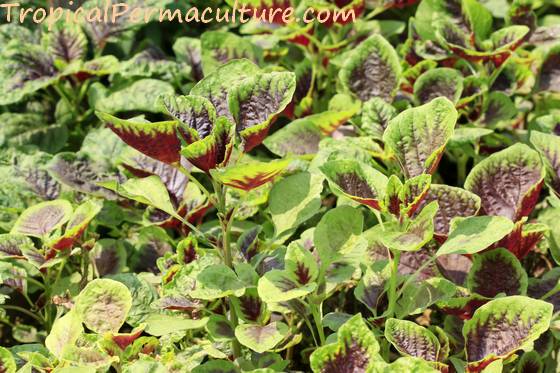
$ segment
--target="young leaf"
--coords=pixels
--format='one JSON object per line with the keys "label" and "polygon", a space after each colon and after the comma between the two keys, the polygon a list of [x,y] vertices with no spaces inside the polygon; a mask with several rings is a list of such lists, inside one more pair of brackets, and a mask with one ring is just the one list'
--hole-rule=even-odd
{"label": "young leaf", "polygon": [[13,355],[12,354],[8,349],[4,347],[0,347],[0,370],[1,370],[6,373],[15,373],[17,368],[16,362]]}
{"label": "young leaf", "polygon": [[429,103],[418,107],[406,110],[391,120],[385,132],[383,139],[388,149],[394,153],[402,168],[408,178],[417,176],[423,173],[433,173],[437,167],[442,153],[447,142],[451,137],[453,133],[458,114],[453,104],[445,98],[436,98]]}
{"label": "young leaf", "polygon": [[475,216],[464,218],[456,218],[451,221],[451,228],[449,237],[445,243],[437,251],[436,256],[452,254],[474,254],[487,248],[504,237],[513,230],[514,225],[509,219],[499,216]]}
{"label": "young leaf", "polygon": [[383,199],[388,178],[380,172],[369,166],[353,160],[334,160],[326,163],[319,168],[327,178],[332,189],[337,192],[355,201],[379,210],[381,209],[380,202]]}
{"label": "young leaf", "polygon": [[280,322],[273,322],[265,326],[250,324],[242,324],[237,326],[235,330],[235,335],[238,341],[245,346],[258,353],[262,353],[272,349],[289,334],[289,330],[288,326]]}
{"label": "young leaf", "polygon": [[264,302],[273,303],[285,302],[294,299],[303,297],[314,291],[318,285],[314,282],[310,282],[309,273],[308,275],[309,268],[303,267],[299,270],[300,276],[292,271],[284,270],[278,270],[274,269],[265,273],[258,281],[258,290],[259,296]]}
{"label": "young leaf", "polygon": [[542,373],[543,371],[544,365],[542,356],[537,351],[533,350],[534,351],[528,351],[523,353],[517,364],[517,371],[520,373]]}
{"label": "young leaf", "polygon": [[88,328],[97,333],[111,332],[117,333],[125,321],[132,304],[132,297],[130,291],[126,286],[119,282],[107,279],[95,279],[87,284],[76,299],[75,308],[77,315],[80,319]]}
{"label": "young leaf", "polygon": [[215,72],[219,66],[229,61],[236,59],[247,59],[256,63],[260,60],[259,50],[248,38],[244,38],[229,32],[217,31],[208,31],[201,34],[200,41],[202,53],[201,55],[203,71],[205,75]]}
{"label": "young leaf", "polygon": [[494,154],[477,164],[470,172],[465,182],[465,188],[481,197],[483,211],[488,215],[507,217],[511,220],[516,221],[530,213],[537,202],[545,173],[538,153],[524,144],[518,143],[506,149]]}
{"label": "young leaf", "polygon": [[313,352],[310,358],[312,372],[333,372],[350,371],[357,372],[368,371],[374,361],[381,359],[379,355],[379,345],[374,335],[368,328],[361,315],[357,314],[342,325],[337,332],[337,342],[320,347]]}
{"label": "young leaf", "polygon": [[356,96],[362,101],[367,101],[375,97],[380,97],[387,102],[391,102],[393,98],[398,84],[398,80],[401,73],[401,69],[397,55],[392,45],[380,35],[375,34],[362,42],[355,50],[350,53],[339,73],[339,78],[345,88]]}
{"label": "young leaf", "polygon": [[545,236],[546,233],[550,230],[548,226],[544,224],[538,224],[526,223],[527,218],[523,218],[516,223],[513,231],[497,243],[494,247],[503,247],[515,255],[520,260],[524,258]]}
{"label": "young leaf", "polygon": [[235,272],[230,268],[222,264],[215,264],[204,268],[198,275],[196,279],[196,288],[189,294],[192,298],[209,300],[213,299],[226,297],[230,295],[241,296],[245,291],[245,284],[241,282]]}
{"label": "young leaf", "polygon": [[449,68],[438,68],[430,70],[419,76],[414,85],[414,94],[417,100],[422,104],[427,103],[438,97],[444,97],[456,104],[460,99],[463,89],[463,75],[457,70]]}
{"label": "young leaf", "polygon": [[55,241],[49,244],[54,250],[63,250],[71,247],[76,239],[80,237],[89,224],[102,209],[102,203],[96,200],[88,200],[77,208],[74,212],[67,225],[66,225],[64,234],[60,237],[56,238]]}
{"label": "young leaf", "polygon": [[394,319],[388,319],[385,324],[385,330],[384,334],[386,339],[396,348],[398,352],[405,356],[417,357],[427,361],[437,362],[442,360],[440,354],[440,343],[436,336],[429,330],[411,321]]}
{"label": "young leaf", "polygon": [[527,274],[516,257],[508,251],[500,248],[485,252],[474,256],[473,265],[467,277],[467,287],[471,291],[486,297],[492,298],[501,293],[508,295],[525,295],[527,290],[528,282]]}
{"label": "young leaf", "polygon": [[388,125],[390,120],[396,115],[397,111],[393,106],[382,99],[378,97],[374,97],[363,104],[361,120],[362,120],[361,127],[368,135],[381,140],[383,137],[384,132]]}
{"label": "young leaf", "polygon": [[71,205],[67,200],[58,200],[43,202],[26,209],[20,216],[11,230],[11,234],[19,234],[42,238],[59,228],[69,220],[73,210]]}
{"label": "young leaf", "polygon": [[290,102],[295,90],[295,74],[286,72],[274,72],[272,73],[262,73],[244,80],[230,90],[228,96],[229,108],[236,123],[236,127],[237,131],[241,137],[244,151],[249,151],[261,143],[268,134],[268,132],[276,116],[282,112]]}
{"label": "young leaf", "polygon": [[505,359],[520,349],[529,348],[536,339],[548,329],[552,316],[553,307],[550,303],[521,296],[511,296],[490,301],[478,309],[470,320],[466,321],[463,327],[463,335],[466,341],[465,349],[469,366],[475,366],[485,364],[498,359]]}

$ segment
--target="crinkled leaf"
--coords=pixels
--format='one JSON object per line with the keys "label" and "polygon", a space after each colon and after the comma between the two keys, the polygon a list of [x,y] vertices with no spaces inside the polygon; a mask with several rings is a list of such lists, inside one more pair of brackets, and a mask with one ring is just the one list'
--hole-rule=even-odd
{"label": "crinkled leaf", "polygon": [[501,239],[514,229],[514,224],[509,219],[499,216],[474,216],[465,218],[456,218],[451,221],[451,227],[448,239],[439,249],[436,255],[438,256],[450,254],[473,254],[482,251]]}
{"label": "crinkled leaf", "polygon": [[392,318],[387,320],[385,324],[385,337],[402,355],[416,357],[428,361],[436,362],[441,360],[440,351],[440,343],[436,336],[429,330],[411,321],[404,320],[400,320]]}
{"label": "crinkled leaf", "polygon": [[88,328],[97,333],[111,332],[116,333],[121,327],[125,321],[132,304],[132,297],[128,288],[121,283],[113,280],[105,279],[95,279],[87,284],[77,297],[75,305],[75,310],[79,318]]}
{"label": "crinkled leaf", "polygon": [[398,115],[390,121],[383,137],[385,144],[395,155],[407,177],[417,176],[423,173],[433,173],[437,167],[442,153],[447,142],[452,136],[458,115],[453,104],[445,98],[437,98],[427,104],[407,110]]}
{"label": "crinkled leaf", "polygon": [[437,200],[439,208],[436,214],[434,222],[434,233],[441,236],[447,236],[449,231],[451,219],[458,217],[467,217],[477,215],[481,203],[480,198],[476,195],[463,189],[441,184],[432,184],[423,200],[422,205],[432,202]]}
{"label": "crinkled leaf", "polygon": [[361,120],[362,120],[361,127],[367,134],[377,139],[382,139],[384,132],[387,127],[390,120],[396,115],[397,111],[393,106],[382,99],[378,97],[374,97],[363,104]]}
{"label": "crinkled leaf", "polygon": [[175,40],[173,46],[173,50],[178,60],[187,64],[191,67],[191,74],[195,81],[200,81],[204,75],[202,70],[201,49],[201,44],[200,39],[196,38],[186,37],[180,37]]}
{"label": "crinkled leaf", "polygon": [[11,234],[20,234],[42,238],[59,228],[69,220],[73,210],[71,205],[67,200],[58,200],[43,202],[26,209],[20,216],[11,230]]}
{"label": "crinkled leaf", "polygon": [[239,59],[247,59],[252,61],[258,63],[260,59],[260,51],[249,39],[241,37],[232,33],[220,31],[207,31],[201,35],[200,39],[202,54],[202,65],[205,76],[215,71],[218,67],[232,60]]}
{"label": "crinkled leaf", "polygon": [[363,319],[361,314],[357,314],[341,326],[337,333],[337,342],[326,345],[318,348],[312,353],[310,359],[312,372],[364,372],[371,368],[374,362],[380,360],[379,351],[379,345],[374,335],[369,329]]}
{"label": "crinkled leaf", "polygon": [[545,173],[538,153],[523,144],[519,143],[490,156],[475,166],[469,174],[465,182],[465,189],[477,194],[481,199],[483,211],[488,215],[503,216],[515,221],[524,216],[528,216],[537,202]]}
{"label": "crinkled leaf", "polygon": [[514,255],[505,249],[499,248],[483,253],[474,256],[473,265],[467,278],[467,285],[469,290],[486,297],[492,298],[501,293],[508,295],[522,295],[526,294],[528,281],[527,274],[518,260]]}
{"label": "crinkled leaf", "polygon": [[465,322],[463,332],[466,342],[465,350],[469,364],[476,365],[482,362],[490,362],[497,359],[506,358],[519,349],[529,348],[536,339],[549,328],[549,324],[551,320],[553,307],[550,303],[521,296],[511,296],[491,301],[481,307],[474,313],[473,318]]}
{"label": "crinkled leaf", "polygon": [[228,98],[229,108],[236,123],[236,129],[242,139],[244,151],[249,151],[256,146],[260,144],[267,135],[271,125],[277,115],[281,113],[290,102],[295,90],[295,74],[287,72],[274,72],[270,73],[261,73],[242,81],[231,89],[228,94]]}
{"label": "crinkled leaf", "polygon": [[456,104],[461,96],[463,89],[463,75],[457,70],[449,68],[438,68],[430,70],[419,76],[414,85],[414,94],[417,100],[422,104],[427,103],[438,97],[444,97]]}
{"label": "crinkled leaf", "polygon": [[398,56],[389,42],[380,35],[376,34],[363,41],[356,49],[353,50],[347,58],[339,73],[339,78],[346,89],[351,92],[364,102],[376,97],[380,97],[387,102],[391,102],[394,96],[398,83],[401,72]]}

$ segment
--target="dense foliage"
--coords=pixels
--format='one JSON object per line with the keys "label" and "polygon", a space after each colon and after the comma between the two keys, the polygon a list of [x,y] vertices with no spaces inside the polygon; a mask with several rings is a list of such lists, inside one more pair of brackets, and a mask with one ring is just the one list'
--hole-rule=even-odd
{"label": "dense foliage", "polygon": [[[122,22],[42,25],[0,24],[0,345],[0,372],[338,372],[554,372],[559,369],[560,321],[555,313],[560,307],[560,25],[559,0],[437,0],[408,1],[244,0],[252,8],[288,6],[356,9],[356,22],[298,23],[195,24]],[[183,4],[166,0],[129,1],[129,5],[231,7],[218,1]],[[84,7],[100,4],[91,0]]]}

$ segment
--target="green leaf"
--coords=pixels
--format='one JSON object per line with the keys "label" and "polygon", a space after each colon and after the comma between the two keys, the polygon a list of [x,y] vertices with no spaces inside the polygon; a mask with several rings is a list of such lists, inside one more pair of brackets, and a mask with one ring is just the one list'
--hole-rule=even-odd
{"label": "green leaf", "polygon": [[88,328],[97,333],[111,332],[117,333],[125,321],[132,304],[132,297],[130,292],[126,286],[119,282],[107,279],[95,279],[87,284],[85,288],[81,291],[76,300],[75,309],[77,315]]}
{"label": "green leaf", "polygon": [[440,354],[440,343],[436,336],[429,330],[411,321],[404,320],[400,320],[392,318],[387,320],[385,324],[385,337],[397,350],[401,355],[420,358],[427,361],[437,362],[442,360]]}
{"label": "green leaf", "polygon": [[513,222],[506,218],[498,216],[473,216],[475,217],[457,218],[451,221],[451,228],[449,237],[445,243],[437,251],[436,256],[452,254],[474,254],[487,248],[494,243],[500,240],[513,230],[514,226]]}
{"label": "green leaf", "polygon": [[402,357],[389,364],[386,363],[382,360],[374,362],[372,368],[370,372],[375,373],[392,373],[396,372],[425,373],[437,373],[441,371],[434,367],[429,363],[421,359],[409,357]]}
{"label": "green leaf", "polygon": [[352,160],[334,160],[324,164],[320,169],[326,176],[333,191],[372,208],[380,210],[381,208],[380,204],[384,197],[388,179],[385,175],[373,168],[365,164]]}
{"label": "green leaf", "polygon": [[79,206],[74,212],[65,228],[65,233],[60,237],[58,237],[52,242],[48,244],[56,250],[63,250],[71,247],[76,239],[80,237],[89,224],[101,210],[103,206],[102,202],[95,200],[88,200]]}
{"label": "green leaf", "polygon": [[289,176],[274,184],[269,195],[269,209],[275,229],[275,235],[280,239],[286,239],[298,226],[312,217],[318,212],[321,206],[321,201],[320,197],[323,187],[323,179],[320,175],[303,172]]}
{"label": "green leaf", "polygon": [[215,264],[204,268],[198,275],[196,280],[197,284],[195,289],[190,294],[191,297],[199,299],[208,299],[208,300],[225,297],[230,295],[241,296],[245,290],[245,286],[239,279],[233,270],[227,266],[222,264]]}
{"label": "green leaf", "polygon": [[325,268],[331,263],[335,261],[345,254],[354,249],[359,239],[363,229],[363,215],[359,210],[348,206],[341,206],[327,212],[321,219],[314,232],[314,243],[322,263]]}
{"label": "green leaf", "polygon": [[339,372],[341,367],[352,372],[365,372],[370,370],[375,361],[383,361],[379,355],[379,345],[372,331],[370,331],[362,317],[361,314],[357,314],[342,325],[337,332],[337,343],[332,343],[318,348],[310,355],[311,368],[313,372]]}
{"label": "green leaf", "polygon": [[405,110],[390,121],[383,138],[386,145],[395,155],[407,177],[413,177],[425,173],[433,173],[437,167],[442,153],[447,143],[453,134],[458,114],[453,104],[445,98],[436,98],[429,103],[415,108]]}
{"label": "green leaf", "polygon": [[516,256],[505,249],[498,248],[474,256],[473,264],[467,278],[467,286],[470,291],[486,297],[492,298],[501,293],[508,295],[525,295],[527,290],[528,282],[528,277],[526,272]]}
{"label": "green leaf", "polygon": [[59,358],[60,358],[65,347],[69,345],[74,345],[83,332],[82,321],[75,311],[71,311],[55,321],[48,336],[46,338],[45,345],[52,354]]}
{"label": "green leaf", "polygon": [[116,181],[102,182],[97,184],[111,190],[126,198],[131,199],[144,204],[155,207],[163,211],[172,216],[177,216],[167,190],[165,186],[162,182],[159,176],[154,175],[139,179],[129,179],[123,184],[119,185]]}
{"label": "green leaf", "polygon": [[265,326],[249,324],[242,324],[237,326],[235,330],[235,336],[240,343],[254,351],[260,353],[273,349],[281,341],[288,336],[289,332],[288,326],[280,322],[273,322]]}
{"label": "green leaf", "polygon": [[548,330],[552,316],[553,308],[552,304],[522,296],[511,296],[490,301],[476,310],[472,318],[464,323],[463,334],[466,342],[465,349],[469,366],[475,366],[485,362],[490,362],[497,359],[505,359],[519,349],[532,349],[532,343],[543,333]]}
{"label": "green leaf", "polygon": [[8,373],[15,373],[17,368],[15,360],[11,352],[7,349],[3,347],[0,347],[0,368],[3,372]]}
{"label": "green leaf", "polygon": [[166,82],[160,80],[150,79],[141,79],[125,85],[117,85],[110,89],[105,88],[101,83],[94,83],[90,88],[88,94],[90,105],[98,111],[113,114],[124,112],[146,112],[159,113],[160,109],[156,104],[158,97],[165,94],[174,94],[174,90],[173,86]]}
{"label": "green leaf", "polygon": [[430,202],[413,220],[407,220],[404,224],[392,223],[385,226],[386,230],[381,238],[381,242],[387,247],[393,250],[404,251],[418,251],[432,239],[434,231],[434,218],[438,210],[438,206],[437,202]]}
{"label": "green leaf", "polygon": [[273,269],[273,270],[267,272],[258,280],[258,290],[259,296],[264,302],[273,303],[285,302],[292,299],[301,298],[309,294],[315,290],[317,286],[316,282],[299,283],[297,276],[293,272]]}
{"label": "green leaf", "polygon": [[177,315],[156,314],[152,314],[145,320],[146,326],[145,332],[151,335],[159,337],[174,333],[183,333],[187,330],[199,329],[204,327],[208,322],[208,317],[204,317],[199,319],[190,319]]}
{"label": "green leaf", "polygon": [[20,216],[11,230],[11,234],[20,234],[34,237],[43,238],[66,223],[70,219],[72,212],[72,206],[67,200],[55,200],[37,204],[25,210]]}
{"label": "green leaf", "polygon": [[541,155],[542,159],[544,160],[550,187],[560,196],[560,137],[553,134],[547,134],[535,131],[532,131],[530,135],[530,140]]}

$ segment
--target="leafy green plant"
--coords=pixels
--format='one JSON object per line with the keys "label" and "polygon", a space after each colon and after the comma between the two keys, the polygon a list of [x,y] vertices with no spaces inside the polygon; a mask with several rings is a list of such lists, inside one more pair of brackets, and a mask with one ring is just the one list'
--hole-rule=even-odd
{"label": "leafy green plant", "polygon": [[[68,25],[0,24],[0,174],[0,372],[8,372],[400,372],[555,372],[557,367],[560,260],[560,59],[558,1],[513,0],[330,1],[237,1],[251,11],[294,6],[295,17],[290,23],[282,20],[182,25],[178,23],[90,22]],[[354,10],[357,17],[353,22],[331,18],[307,24],[297,19],[309,6],[317,10]],[[233,1],[182,4],[156,0],[130,3],[179,10],[192,6],[231,9]],[[100,2],[89,0],[83,5],[90,10]]]}

